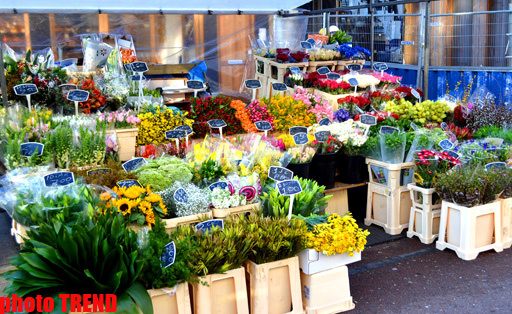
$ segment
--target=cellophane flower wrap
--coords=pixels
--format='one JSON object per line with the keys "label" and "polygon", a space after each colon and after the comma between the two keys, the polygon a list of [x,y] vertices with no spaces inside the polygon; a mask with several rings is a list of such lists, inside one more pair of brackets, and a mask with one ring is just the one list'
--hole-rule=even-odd
{"label": "cellophane flower wrap", "polygon": [[342,150],[345,155],[356,156],[361,155],[361,149],[368,139],[368,136],[364,134],[364,129],[361,123],[350,119],[349,120],[339,123],[334,122],[327,126],[314,125],[310,130],[313,134],[320,131],[330,131],[333,137],[336,137],[342,144]]}
{"label": "cellophane flower wrap", "polygon": [[188,125],[192,127],[194,120],[187,118],[188,112],[184,113],[167,109],[161,110],[160,107],[156,107],[155,113],[151,112],[142,113],[137,117],[141,120],[138,126],[138,132],[136,140],[136,145],[139,146],[153,144],[169,143],[171,141],[165,137],[165,132],[174,129],[179,126],[184,125]]}
{"label": "cellophane flower wrap", "polygon": [[191,118],[195,120],[193,128],[196,137],[202,138],[207,134],[211,132],[210,128],[207,123],[207,121],[215,119],[222,119],[227,125],[227,127],[223,128],[223,135],[230,135],[244,132],[243,131],[242,123],[237,119],[236,114],[237,110],[230,106],[232,99],[229,97],[222,95],[218,95],[214,97],[200,98],[193,98],[191,105]]}

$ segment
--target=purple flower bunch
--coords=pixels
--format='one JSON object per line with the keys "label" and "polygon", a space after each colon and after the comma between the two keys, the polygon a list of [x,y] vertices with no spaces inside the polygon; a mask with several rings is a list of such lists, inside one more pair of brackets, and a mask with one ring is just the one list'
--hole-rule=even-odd
{"label": "purple flower bunch", "polygon": [[339,51],[345,58],[350,59],[353,57],[362,57],[362,59],[364,59],[372,54],[371,53],[368,49],[358,46],[353,46],[353,47],[349,44],[343,44],[339,46]]}
{"label": "purple flower bunch", "polygon": [[334,121],[341,122],[342,122],[346,121],[350,119],[350,115],[349,112],[343,109],[340,109],[334,112]]}

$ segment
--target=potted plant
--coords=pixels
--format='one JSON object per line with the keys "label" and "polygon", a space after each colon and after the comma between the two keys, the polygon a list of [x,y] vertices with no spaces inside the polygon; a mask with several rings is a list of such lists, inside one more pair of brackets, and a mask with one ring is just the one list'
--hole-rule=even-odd
{"label": "potted plant", "polygon": [[443,200],[441,211],[441,218],[439,238],[435,247],[441,250],[448,248],[454,250],[461,259],[468,260],[475,259],[480,252],[492,249],[499,252],[503,249],[501,224],[500,203],[495,200],[512,181],[512,170],[508,168],[496,169],[497,168],[486,169],[482,167],[460,167],[444,174],[440,174],[434,187]]}
{"label": "potted plant", "polygon": [[315,149],[308,144],[288,148],[288,152],[292,157],[289,163],[286,167],[290,170],[297,176],[305,179],[309,178],[311,161],[312,161],[315,154]]}
{"label": "potted plant", "polygon": [[88,215],[79,216],[74,223],[65,228],[59,220],[53,220],[46,224],[41,224],[39,228],[27,231],[29,237],[19,255],[13,257],[12,263],[17,268],[2,275],[9,283],[5,291],[10,296],[15,293],[19,297],[42,295],[54,298],[55,309],[62,309],[62,303],[59,294],[85,294],[96,293],[115,294],[117,298],[117,307],[122,308],[131,313],[139,313],[139,309],[144,313],[153,313],[150,297],[143,285],[137,281],[143,267],[144,262],[139,254],[136,234],[126,227],[127,223],[120,213],[114,214],[107,213],[94,220]]}
{"label": "potted plant", "polygon": [[336,171],[336,165],[337,155],[342,146],[342,142],[331,135],[327,137],[326,142],[320,142],[315,139],[312,143],[312,147],[317,150],[311,165],[311,177],[321,185],[326,186],[326,189],[330,189],[334,187]]}
{"label": "potted plant", "polygon": [[137,124],[141,121],[137,116],[136,113],[130,110],[119,110],[108,114],[100,113],[97,118],[101,122],[105,122],[108,126],[107,135],[111,134],[115,134],[116,138],[117,138],[118,152],[120,160],[128,160],[135,156],[136,139],[138,132]]}

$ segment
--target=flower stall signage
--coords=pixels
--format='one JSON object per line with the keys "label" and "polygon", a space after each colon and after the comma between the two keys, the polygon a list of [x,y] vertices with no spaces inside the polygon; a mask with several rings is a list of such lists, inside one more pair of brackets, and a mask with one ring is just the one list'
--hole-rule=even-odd
{"label": "flower stall signage", "polygon": [[311,45],[315,45],[316,43],[315,39],[311,38],[308,38],[306,41],[310,43]]}
{"label": "flower stall signage", "polygon": [[187,192],[182,188],[180,188],[176,190],[173,196],[174,196],[175,201],[178,203],[187,203],[189,198],[189,196]]}
{"label": "flower stall signage", "polygon": [[122,180],[115,183],[121,188],[128,188],[132,186],[137,186],[142,187],[142,186],[138,180],[135,180],[130,179],[126,180]]}
{"label": "flower stall signage", "polygon": [[329,131],[319,131],[314,134],[315,138],[318,142],[326,142],[329,136],[331,136],[331,132]]}
{"label": "flower stall signage", "polygon": [[357,87],[359,84],[357,79],[355,78],[350,78],[348,81],[349,84],[353,87]]}
{"label": "flower stall signage", "polygon": [[186,135],[186,131],[184,130],[178,130],[174,129],[176,130],[169,130],[165,132],[165,137],[168,139],[177,139],[184,138]]}
{"label": "flower stall signage", "polygon": [[441,126],[442,130],[445,131],[448,129],[448,126],[446,122],[442,122],[440,126]]}
{"label": "flower stall signage", "polygon": [[341,78],[341,75],[338,73],[332,72],[330,72],[326,74],[327,78],[327,79],[332,80],[337,80]]}
{"label": "flower stall signage", "polygon": [[306,41],[301,41],[300,44],[303,49],[312,49],[312,44],[310,42]]}
{"label": "flower stall signage", "polygon": [[19,146],[21,146],[20,151],[20,155],[26,157],[30,157],[35,153],[37,152],[38,156],[41,156],[44,150],[44,144],[34,142],[30,142],[28,143],[23,143]]}
{"label": "flower stall signage", "polygon": [[362,67],[360,64],[348,64],[347,66],[346,64],[346,68],[350,70],[352,72],[356,72],[361,71]]}
{"label": "flower stall signage", "polygon": [[443,150],[443,153],[447,153],[450,156],[456,158],[454,159],[458,159],[460,157],[459,154],[451,150]]}
{"label": "flower stall signage", "polygon": [[123,169],[128,173],[130,172],[138,169],[145,164],[146,164],[146,162],[144,158],[140,157],[141,158],[135,158],[126,162],[122,164]]}
{"label": "flower stall signage", "polygon": [[364,115],[360,115],[360,121],[362,124],[369,125],[376,125],[377,123],[377,118],[374,116],[366,114],[362,114]]}
{"label": "flower stall signage", "polygon": [[484,143],[489,143],[495,146],[501,146],[503,144],[504,140],[505,139],[499,138],[485,138],[483,142]]}
{"label": "flower stall signage", "polygon": [[54,172],[56,173],[49,174],[44,176],[44,183],[46,187],[59,186],[65,186],[71,184],[75,182],[74,178],[74,174],[71,172]]}
{"label": "flower stall signage", "polygon": [[289,134],[293,136],[294,135],[300,133],[307,133],[307,127],[298,126],[294,126],[289,128]]}
{"label": "flower stall signage", "polygon": [[499,170],[503,170],[507,168],[507,164],[504,162],[491,162],[493,163],[486,164],[485,167],[486,170],[493,170],[491,169]]}
{"label": "flower stall signage", "polygon": [[104,174],[112,174],[112,169],[108,168],[97,168],[95,169],[94,169],[87,171],[87,176],[90,176]]}
{"label": "flower stall signage", "polygon": [[67,95],[67,99],[70,101],[79,102],[83,102],[87,101],[89,97],[89,93],[88,91],[76,89],[77,90],[70,90]]}
{"label": "flower stall signage", "polygon": [[186,84],[189,89],[200,90],[204,88],[204,83],[202,81],[198,80],[190,80],[186,82]]}
{"label": "flower stall signage", "polygon": [[449,150],[453,147],[453,143],[446,139],[443,140],[438,143],[439,146],[445,150]]}
{"label": "flower stall signage", "polygon": [[133,75],[129,76],[130,80],[133,81],[138,81],[142,80],[142,81],[146,80],[146,77],[145,76],[141,76],[137,74],[138,75]]}
{"label": "flower stall signage", "polygon": [[144,62],[139,61],[135,62],[126,64],[125,65],[126,70],[139,73],[148,71],[148,67],[146,63]]}
{"label": "flower stall signage", "polygon": [[327,126],[331,124],[331,120],[328,118],[325,118],[321,119],[318,123],[318,124],[323,126]]}
{"label": "flower stall signage", "polygon": [[209,186],[210,191],[212,191],[216,188],[225,189],[229,189],[229,182],[225,181],[221,181],[213,183]]}
{"label": "flower stall signage", "polygon": [[188,125],[183,125],[176,127],[175,130],[181,130],[185,131],[187,136],[191,135],[193,132],[192,128]]}
{"label": "flower stall signage", "polygon": [[322,68],[321,66],[318,70],[317,68],[317,73],[320,75],[325,75],[331,72],[329,68],[324,66]]}
{"label": "flower stall signage", "polygon": [[259,80],[255,79],[247,79],[249,80],[245,80],[245,87],[249,89],[257,89],[261,88],[261,82]]}
{"label": "flower stall signage", "polygon": [[280,181],[291,180],[293,177],[293,172],[290,170],[283,167],[275,166],[271,166],[269,169],[268,173],[268,177],[276,181]]}
{"label": "flower stall signage", "polygon": [[410,125],[412,129],[416,131],[420,129],[418,127],[415,123],[411,122],[411,125]]}
{"label": "flower stall signage", "polygon": [[286,84],[282,83],[272,83],[272,87],[274,91],[286,91],[287,89],[287,88]]}
{"label": "flower stall signage", "polygon": [[272,130],[272,125],[267,121],[257,121],[254,123],[256,127],[259,131],[267,131]]}
{"label": "flower stall signage", "polygon": [[288,220],[292,219],[291,218],[292,211],[294,199],[295,195],[301,193],[302,189],[299,181],[297,180],[287,180],[283,181],[277,182],[276,186],[278,189],[278,191],[281,195],[290,196],[290,201],[288,213]]}
{"label": "flower stall signage", "polygon": [[395,127],[383,126],[380,129],[380,134],[393,134],[395,132],[400,133],[399,129]]}
{"label": "flower stall signage", "polygon": [[210,120],[207,122],[210,127],[213,128],[221,128],[226,126],[227,125],[224,120],[220,119],[212,119],[214,120]]}
{"label": "flower stall signage", "polygon": [[37,86],[34,84],[22,84],[14,86],[14,91],[16,95],[21,96],[25,96],[34,94],[38,92]]}
{"label": "flower stall signage", "polygon": [[374,71],[380,71],[382,76],[383,73],[382,72],[388,69],[388,67],[386,63],[380,62],[375,62],[373,66]]}
{"label": "flower stall signage", "polygon": [[456,103],[457,101],[455,97],[449,94],[446,94],[441,98],[448,102],[452,103]]}
{"label": "flower stall signage", "polygon": [[296,145],[303,145],[308,143],[309,141],[309,139],[307,133],[298,133],[294,135],[293,134],[293,139]]}
{"label": "flower stall signage", "polygon": [[176,247],[174,241],[172,241],[166,245],[161,257],[162,267],[166,268],[172,265],[175,261],[176,251]]}
{"label": "flower stall signage", "polygon": [[293,66],[289,68],[292,74],[300,74],[301,72],[302,71],[298,68],[300,67]]}
{"label": "flower stall signage", "polygon": [[212,220],[205,221],[198,224],[195,227],[196,232],[199,231],[205,232],[208,231],[212,231],[210,230],[214,227],[219,227],[222,229],[224,229],[224,223],[222,219],[210,219]]}
{"label": "flower stall signage", "polygon": [[411,93],[416,99],[420,100],[421,97],[419,93],[416,89],[412,88],[411,89]]}

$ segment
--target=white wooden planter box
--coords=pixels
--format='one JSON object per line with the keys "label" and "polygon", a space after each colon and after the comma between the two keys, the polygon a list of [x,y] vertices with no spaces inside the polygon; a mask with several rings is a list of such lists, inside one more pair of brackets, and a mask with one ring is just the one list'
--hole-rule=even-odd
{"label": "white wooden planter box", "polygon": [[[441,203],[437,204],[433,204],[432,198],[435,191],[433,188],[427,189],[419,187],[414,184],[408,184],[408,188],[410,192],[412,203],[410,215],[409,227],[406,235],[410,238],[417,236],[423,244],[431,244],[438,237],[441,211]],[[422,199],[420,198],[420,194],[422,195]]]}
{"label": "white wooden planter box", "polygon": [[502,233],[502,237],[503,245],[505,249],[512,247],[512,198],[507,198],[505,199],[499,199],[501,206],[501,213]]}
{"label": "white wooden planter box", "polygon": [[298,254],[299,262],[299,266],[303,273],[310,275],[332,269],[341,266],[360,261],[361,259],[361,252],[354,252],[354,256],[350,257],[348,253],[340,254],[329,255],[329,256],[317,251],[314,249],[305,249]]}

